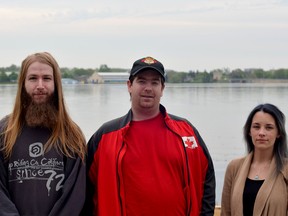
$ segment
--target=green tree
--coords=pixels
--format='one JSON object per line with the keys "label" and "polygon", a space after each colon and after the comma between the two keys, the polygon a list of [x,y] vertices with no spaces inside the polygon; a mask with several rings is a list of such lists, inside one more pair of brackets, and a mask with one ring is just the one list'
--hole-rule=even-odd
{"label": "green tree", "polygon": [[0,83],[6,83],[10,81],[9,78],[3,70],[0,74]]}
{"label": "green tree", "polygon": [[233,79],[240,79],[245,78],[245,76],[244,72],[240,69],[235,69],[234,71],[233,69],[230,75],[230,78]]}
{"label": "green tree", "polygon": [[265,78],[265,73],[263,69],[257,69],[253,70],[253,78],[256,78],[261,79]]}
{"label": "green tree", "polygon": [[74,78],[77,77],[86,76],[90,76],[92,75],[94,71],[91,69],[75,68],[73,68],[72,73]]}
{"label": "green tree", "polygon": [[102,64],[101,66],[100,64],[99,72],[111,72],[111,70],[106,64]]}
{"label": "green tree", "polygon": [[18,78],[18,74],[16,72],[12,72],[8,77],[10,82],[16,82]]}
{"label": "green tree", "polygon": [[12,65],[6,68],[6,71],[16,72],[20,71],[20,68],[18,67],[14,64],[12,64]]}
{"label": "green tree", "polygon": [[184,82],[185,78],[187,74],[187,73],[180,72],[170,71],[171,72],[167,72],[166,81],[170,83],[180,83]]}
{"label": "green tree", "polygon": [[202,72],[197,72],[195,77],[194,82],[201,83],[209,83],[213,81],[213,74],[211,73],[209,73],[206,71]]}
{"label": "green tree", "polygon": [[279,70],[275,70],[274,75],[275,79],[288,79],[288,70],[286,69],[277,69]]}

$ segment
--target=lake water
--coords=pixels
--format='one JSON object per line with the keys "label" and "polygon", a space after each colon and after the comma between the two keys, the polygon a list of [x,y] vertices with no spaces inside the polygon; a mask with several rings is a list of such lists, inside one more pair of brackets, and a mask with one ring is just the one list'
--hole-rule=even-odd
{"label": "lake water", "polygon": [[[208,148],[214,162],[217,186],[216,191],[216,203],[220,205],[225,170],[228,163],[231,159],[244,155],[246,150],[243,142],[242,129],[248,115],[253,108],[260,103],[264,103],[268,102],[277,105],[288,117],[288,84],[282,83],[265,84],[261,83],[229,84],[167,84],[161,102],[166,108],[169,113],[175,114],[186,118],[198,129]],[[64,85],[65,102],[73,119],[82,129],[87,139],[89,138],[102,123],[125,114],[130,107],[130,98],[125,84],[104,84],[100,85]],[[0,118],[10,113],[13,106],[17,88],[17,85],[0,85]]]}

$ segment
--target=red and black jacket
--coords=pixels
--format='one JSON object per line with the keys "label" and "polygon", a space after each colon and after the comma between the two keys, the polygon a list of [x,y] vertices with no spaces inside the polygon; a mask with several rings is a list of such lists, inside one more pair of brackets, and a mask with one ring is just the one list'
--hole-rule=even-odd
{"label": "red and black jacket", "polygon": [[[114,216],[126,216],[121,206],[125,202],[123,192],[123,188],[119,174],[119,169],[122,159],[125,154],[125,147],[124,138],[132,120],[132,111],[130,110],[126,115],[103,124],[95,133],[88,142],[88,152],[86,164],[87,168],[87,193],[85,209],[84,208],[85,215]],[[196,128],[187,120],[167,113],[164,106],[160,105],[160,110],[164,117],[165,123],[168,129],[174,132],[179,138],[179,145],[183,145],[183,164],[186,164],[184,171],[186,201],[188,207],[187,212],[187,216],[214,215],[215,199],[215,176],[213,163],[207,148]],[[185,138],[192,138],[194,143],[185,143]]]}

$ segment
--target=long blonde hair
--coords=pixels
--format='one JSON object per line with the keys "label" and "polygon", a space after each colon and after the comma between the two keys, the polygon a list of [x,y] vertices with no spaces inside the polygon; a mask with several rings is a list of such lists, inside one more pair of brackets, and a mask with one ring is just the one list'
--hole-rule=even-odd
{"label": "long blonde hair", "polygon": [[79,127],[71,118],[66,110],[63,95],[60,69],[57,62],[49,52],[41,52],[30,55],[22,61],[21,68],[18,79],[18,88],[13,111],[8,117],[8,121],[3,133],[4,137],[4,143],[3,147],[4,153],[6,159],[11,157],[12,151],[17,138],[20,134],[25,121],[25,117],[22,93],[25,87],[25,80],[28,68],[33,62],[38,62],[46,64],[52,67],[53,71],[55,86],[55,91],[57,114],[57,120],[50,137],[45,146],[45,152],[53,147],[54,147],[66,156],[72,158],[78,156],[84,161],[86,152],[86,142],[83,133]]}

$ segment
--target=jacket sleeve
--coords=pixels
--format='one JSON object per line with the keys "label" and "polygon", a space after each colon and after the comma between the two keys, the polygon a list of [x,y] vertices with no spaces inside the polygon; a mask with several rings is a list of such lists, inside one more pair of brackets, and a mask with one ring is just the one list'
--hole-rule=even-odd
{"label": "jacket sleeve", "polygon": [[[4,135],[0,136],[0,183],[0,216],[19,216],[19,214],[17,209],[14,203],[11,201],[10,196],[8,189],[8,173],[7,175],[8,169],[6,162],[5,164],[2,148],[4,144],[3,143],[3,136]],[[5,118],[0,121],[0,135],[2,132],[4,127],[5,121],[6,123],[6,118]]]}
{"label": "jacket sleeve", "polygon": [[17,209],[13,202],[11,201],[8,189],[7,182],[7,169],[5,165],[2,153],[1,151],[0,156],[0,216],[19,216],[18,210]]}
{"label": "jacket sleeve", "polygon": [[[15,205],[11,201],[6,195],[1,188],[0,190],[0,216],[19,216],[18,210],[16,209]],[[2,185],[0,186],[1,187],[2,187]]]}
{"label": "jacket sleeve", "polygon": [[95,209],[94,205],[96,205],[94,197],[95,193],[95,185],[94,187],[95,182],[90,178],[89,173],[92,163],[93,163],[94,155],[98,147],[99,140],[100,140],[99,136],[102,137],[99,134],[99,131],[97,131],[90,139],[87,144],[87,151],[86,170],[86,194],[85,203],[81,216],[91,216],[95,215],[94,210]]}
{"label": "jacket sleeve", "polygon": [[85,198],[86,178],[86,171],[85,173],[86,166],[84,162],[79,158],[74,159],[72,158],[67,158],[65,166],[65,174],[67,177],[64,184],[63,189],[63,193],[59,199],[55,204],[50,213],[49,216],[57,216],[61,215],[66,216],[79,216],[82,210],[84,203]]}
{"label": "jacket sleeve", "polygon": [[216,193],[215,195],[216,185],[215,174],[213,162],[207,147],[205,143],[197,130],[195,128],[195,132],[198,139],[206,157],[208,162],[208,166],[205,179],[204,186],[203,196],[202,201],[201,216],[213,216],[214,214],[215,205]]}
{"label": "jacket sleeve", "polygon": [[224,180],[223,188],[222,192],[221,207],[221,216],[231,216],[231,202],[230,204],[231,196],[231,192],[233,179],[232,174],[232,165],[233,161],[229,163],[226,169]]}

